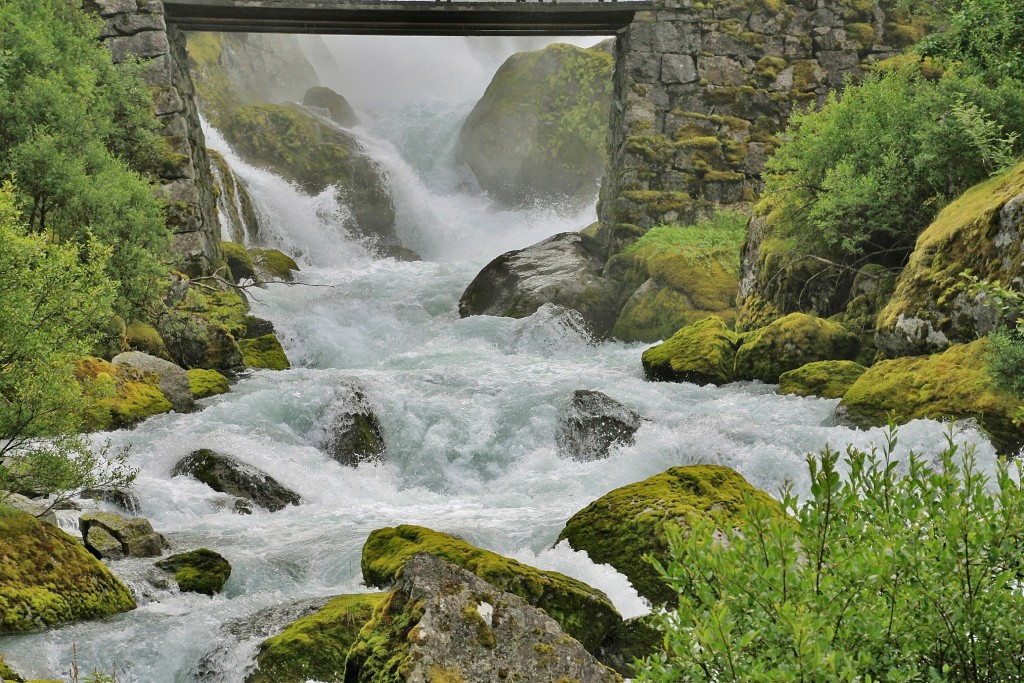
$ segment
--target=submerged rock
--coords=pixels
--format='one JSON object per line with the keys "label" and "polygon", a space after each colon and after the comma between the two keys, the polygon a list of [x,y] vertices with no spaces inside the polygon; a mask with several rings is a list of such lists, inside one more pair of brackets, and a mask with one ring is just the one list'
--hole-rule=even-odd
{"label": "submerged rock", "polygon": [[562,630],[593,651],[602,642],[607,632],[622,619],[605,594],[577,580],[556,572],[538,569],[480,548],[447,534],[412,525],[402,525],[397,527],[378,529],[371,533],[363,547],[361,564],[364,582],[369,586],[386,587],[396,578],[404,565],[417,553],[426,552],[452,562],[473,573],[497,588],[508,591],[542,609],[559,623]]}
{"label": "submerged rock", "polygon": [[693,465],[672,468],[661,474],[614,490],[595,501],[569,519],[558,540],[568,540],[573,549],[586,551],[595,563],[609,564],[627,577],[638,592],[656,605],[676,601],[676,593],[663,582],[645,556],[649,555],[663,563],[670,559],[665,530],[666,523],[685,527],[689,515],[709,516],[724,526],[731,525],[744,506],[744,493],[749,494],[753,501],[772,510],[780,510],[778,503],[765,493],[754,488],[741,475],[726,467],[711,465]]}
{"label": "submerged rock", "polygon": [[193,411],[195,407],[188,376],[185,370],[172,362],[138,351],[129,351],[115,356],[111,362],[116,366],[122,366],[156,374],[159,378],[158,386],[165,396],[171,403],[175,412],[184,413]]}
{"label": "submerged rock", "polygon": [[670,339],[645,351],[642,356],[643,369],[647,378],[654,381],[690,382],[701,385],[711,384],[720,385],[733,381],[735,377],[735,356],[741,337],[729,329],[723,320],[714,315],[701,321],[678,330]]}
{"label": "submerged rock", "polygon": [[218,553],[204,547],[190,552],[175,554],[155,563],[156,567],[172,573],[175,581],[182,592],[193,592],[209,595],[213,595],[222,591],[224,586],[231,574],[231,567],[228,561]]}
{"label": "submerged rock", "polygon": [[318,446],[329,453],[333,459],[343,465],[354,467],[363,462],[378,460],[382,458],[386,448],[380,423],[364,393],[359,387],[349,383],[344,383],[336,389],[336,398],[320,418],[325,427]]}
{"label": "submerged rock", "polygon": [[351,683],[381,683],[425,681],[459,681],[463,683],[493,683],[497,681],[583,681],[590,683],[619,683],[622,678],[599,663],[583,646],[562,632],[555,620],[517,596],[500,590],[467,571],[425,552],[414,556],[405,564],[392,592],[361,631],[349,654],[344,681]]}
{"label": "submerged rock", "polygon": [[828,399],[841,398],[860,376],[866,372],[867,368],[853,361],[840,360],[838,361],[817,361],[784,373],[780,377],[780,393],[801,396],[816,396]]}
{"label": "submerged rock", "polygon": [[487,315],[521,318],[531,315],[547,302],[577,310],[582,315],[596,337],[604,337],[609,334],[618,313],[618,284],[603,276],[605,253],[597,241],[579,233],[560,233],[525,249],[506,252],[489,263],[468,286],[459,301],[460,316]]}
{"label": "submerged rock", "polygon": [[79,519],[79,527],[86,548],[100,559],[118,560],[128,557],[144,558],[161,556],[166,543],[165,539],[153,529],[152,525],[147,519],[140,517],[126,517],[118,513],[106,511],[92,511],[83,513]]}
{"label": "submerged rock", "polygon": [[279,483],[271,476],[259,469],[228,455],[220,454],[208,449],[200,449],[181,459],[172,469],[172,476],[182,475],[189,476],[202,482],[214,490],[236,496],[248,500],[270,511],[278,511],[289,505],[298,505],[301,501],[300,496]]}
{"label": "submerged rock", "polygon": [[639,413],[598,391],[577,390],[573,394],[568,407],[561,419],[555,440],[561,455],[583,461],[607,458],[612,446],[625,446],[634,444],[634,435],[641,425],[642,419]]}
{"label": "submerged rock", "polygon": [[45,523],[26,513],[0,507],[0,559],[0,592],[0,636],[54,626],[62,623],[101,618],[136,608],[136,604],[129,589],[77,541],[55,527]]}
{"label": "submerged rock", "polygon": [[383,603],[386,595],[381,593],[336,596],[315,613],[300,618],[286,627],[282,632],[267,639],[260,646],[256,661],[256,668],[246,679],[246,683],[305,683],[309,680],[328,681],[344,681],[345,666],[349,651],[364,624],[370,620],[375,609]]}

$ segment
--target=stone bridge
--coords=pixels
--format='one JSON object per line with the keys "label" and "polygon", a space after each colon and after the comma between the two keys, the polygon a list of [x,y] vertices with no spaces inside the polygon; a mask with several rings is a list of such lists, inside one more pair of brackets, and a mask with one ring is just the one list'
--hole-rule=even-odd
{"label": "stone bridge", "polygon": [[163,175],[163,189],[183,271],[203,273],[220,260],[220,237],[208,161],[187,63],[183,30],[442,35],[527,34],[616,36],[613,107],[610,114],[609,163],[601,188],[599,237],[612,252],[657,223],[688,219],[717,204],[749,203],[757,197],[766,158],[777,145],[793,107],[823,101],[828,91],[863,77],[876,64],[921,37],[923,27],[889,9],[886,0],[661,0],[654,2],[342,2],[322,0],[84,0],[107,21],[103,36],[117,62],[133,55],[148,61],[147,80],[155,92],[156,109],[176,162]]}

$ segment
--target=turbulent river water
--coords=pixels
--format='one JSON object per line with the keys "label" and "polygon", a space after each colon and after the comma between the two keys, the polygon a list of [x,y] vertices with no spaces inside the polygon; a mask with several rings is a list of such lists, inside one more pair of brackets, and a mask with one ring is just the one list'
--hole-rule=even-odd
{"label": "turbulent river water", "polygon": [[[644,344],[593,343],[563,311],[547,308],[528,318],[458,317],[457,298],[483,265],[497,254],[594,221],[593,210],[575,216],[544,210],[499,211],[452,167],[454,137],[471,104],[434,103],[394,108],[363,125],[358,135],[390,175],[403,241],[424,256],[419,263],[375,259],[338,227],[345,210],[329,192],[310,198],[276,177],[240,161],[213,130],[209,143],[225,154],[258,205],[263,241],[298,255],[305,286],[273,285],[253,296],[254,313],[273,321],[295,369],[253,372],[225,395],[205,400],[200,413],[154,417],[135,429],[105,434],[117,445],[131,444],[142,511],[178,552],[206,546],[227,556],[234,568],[224,594],[212,597],[155,589],[145,581],[149,561],[127,560],[109,565],[138,592],[139,608],[111,619],[0,640],[0,650],[24,675],[49,677],[69,670],[74,644],[81,670],[117,668],[120,683],[206,681],[241,682],[259,641],[292,618],[286,606],[300,600],[361,591],[360,549],[370,531],[407,522],[455,533],[480,546],[579,578],[606,591],[625,617],[648,610],[623,576],[554,541],[569,516],[612,489],[690,462],[733,466],[755,485],[773,493],[791,481],[798,492],[806,489],[805,455],[826,445],[881,443],[881,430],[863,432],[830,425],[836,401],[780,396],[770,384],[742,383],[720,388],[646,382],[639,363]],[[585,464],[559,458],[555,446],[556,422],[573,389],[598,389],[645,415],[634,446],[614,450],[610,458]],[[212,448],[257,466],[302,495],[302,505],[242,517],[225,508],[225,497],[197,482],[170,474],[175,462],[196,448]],[[316,447],[337,385],[352,379],[362,386],[380,419],[387,444],[386,463],[350,468],[337,464]],[[937,453],[946,427],[936,422],[916,421],[900,431],[900,452]],[[990,465],[995,457],[985,441],[978,453]],[[983,440],[971,429],[957,439]]]}

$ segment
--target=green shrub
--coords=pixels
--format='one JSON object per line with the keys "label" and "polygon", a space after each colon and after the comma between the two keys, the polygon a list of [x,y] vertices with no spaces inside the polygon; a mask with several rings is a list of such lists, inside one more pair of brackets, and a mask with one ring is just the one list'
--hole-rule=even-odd
{"label": "green shrub", "polygon": [[991,482],[982,472],[970,447],[961,451],[951,441],[934,465],[913,453],[904,464],[892,459],[896,432],[892,427],[881,451],[865,452],[849,446],[844,457],[829,449],[808,460],[811,484],[810,495],[803,503],[787,490],[782,499],[789,516],[774,516],[758,505],[746,506],[741,529],[723,540],[712,521],[691,519],[688,533],[672,532],[673,559],[660,570],[679,597],[678,610],[661,616],[667,654],[644,661],[638,681],[929,681],[1014,681],[1024,676],[1024,633],[1018,624],[1024,608],[1020,579],[1024,570],[1024,493],[1019,482],[1020,471],[1000,464]]}
{"label": "green shrub", "polygon": [[1024,4],[1016,0],[926,0],[906,3],[927,13],[940,29],[925,37],[916,48],[918,53],[931,57],[940,57],[962,63],[964,68],[994,78],[1009,77],[1024,81]]}

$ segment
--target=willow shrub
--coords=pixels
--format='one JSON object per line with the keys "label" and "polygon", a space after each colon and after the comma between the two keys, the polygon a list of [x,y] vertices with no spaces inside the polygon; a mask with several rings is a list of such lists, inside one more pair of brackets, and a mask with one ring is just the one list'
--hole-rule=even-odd
{"label": "willow shrub", "polygon": [[659,617],[665,633],[665,652],[644,662],[636,680],[661,683],[687,681],[864,681],[1024,681],[1024,595],[1021,583],[1024,567],[1024,496],[1018,471],[1001,464],[992,481],[981,472],[971,448],[961,450],[949,439],[947,448],[933,464],[912,453],[904,467],[892,457],[897,435],[892,427],[881,450],[865,452],[849,446],[844,456],[828,448],[808,461],[812,484],[809,498],[799,502],[789,490],[782,498],[789,517],[780,517],[748,504],[741,529],[724,538],[711,521],[695,519],[688,532],[671,534],[672,561],[658,569],[679,595],[678,610]]}

